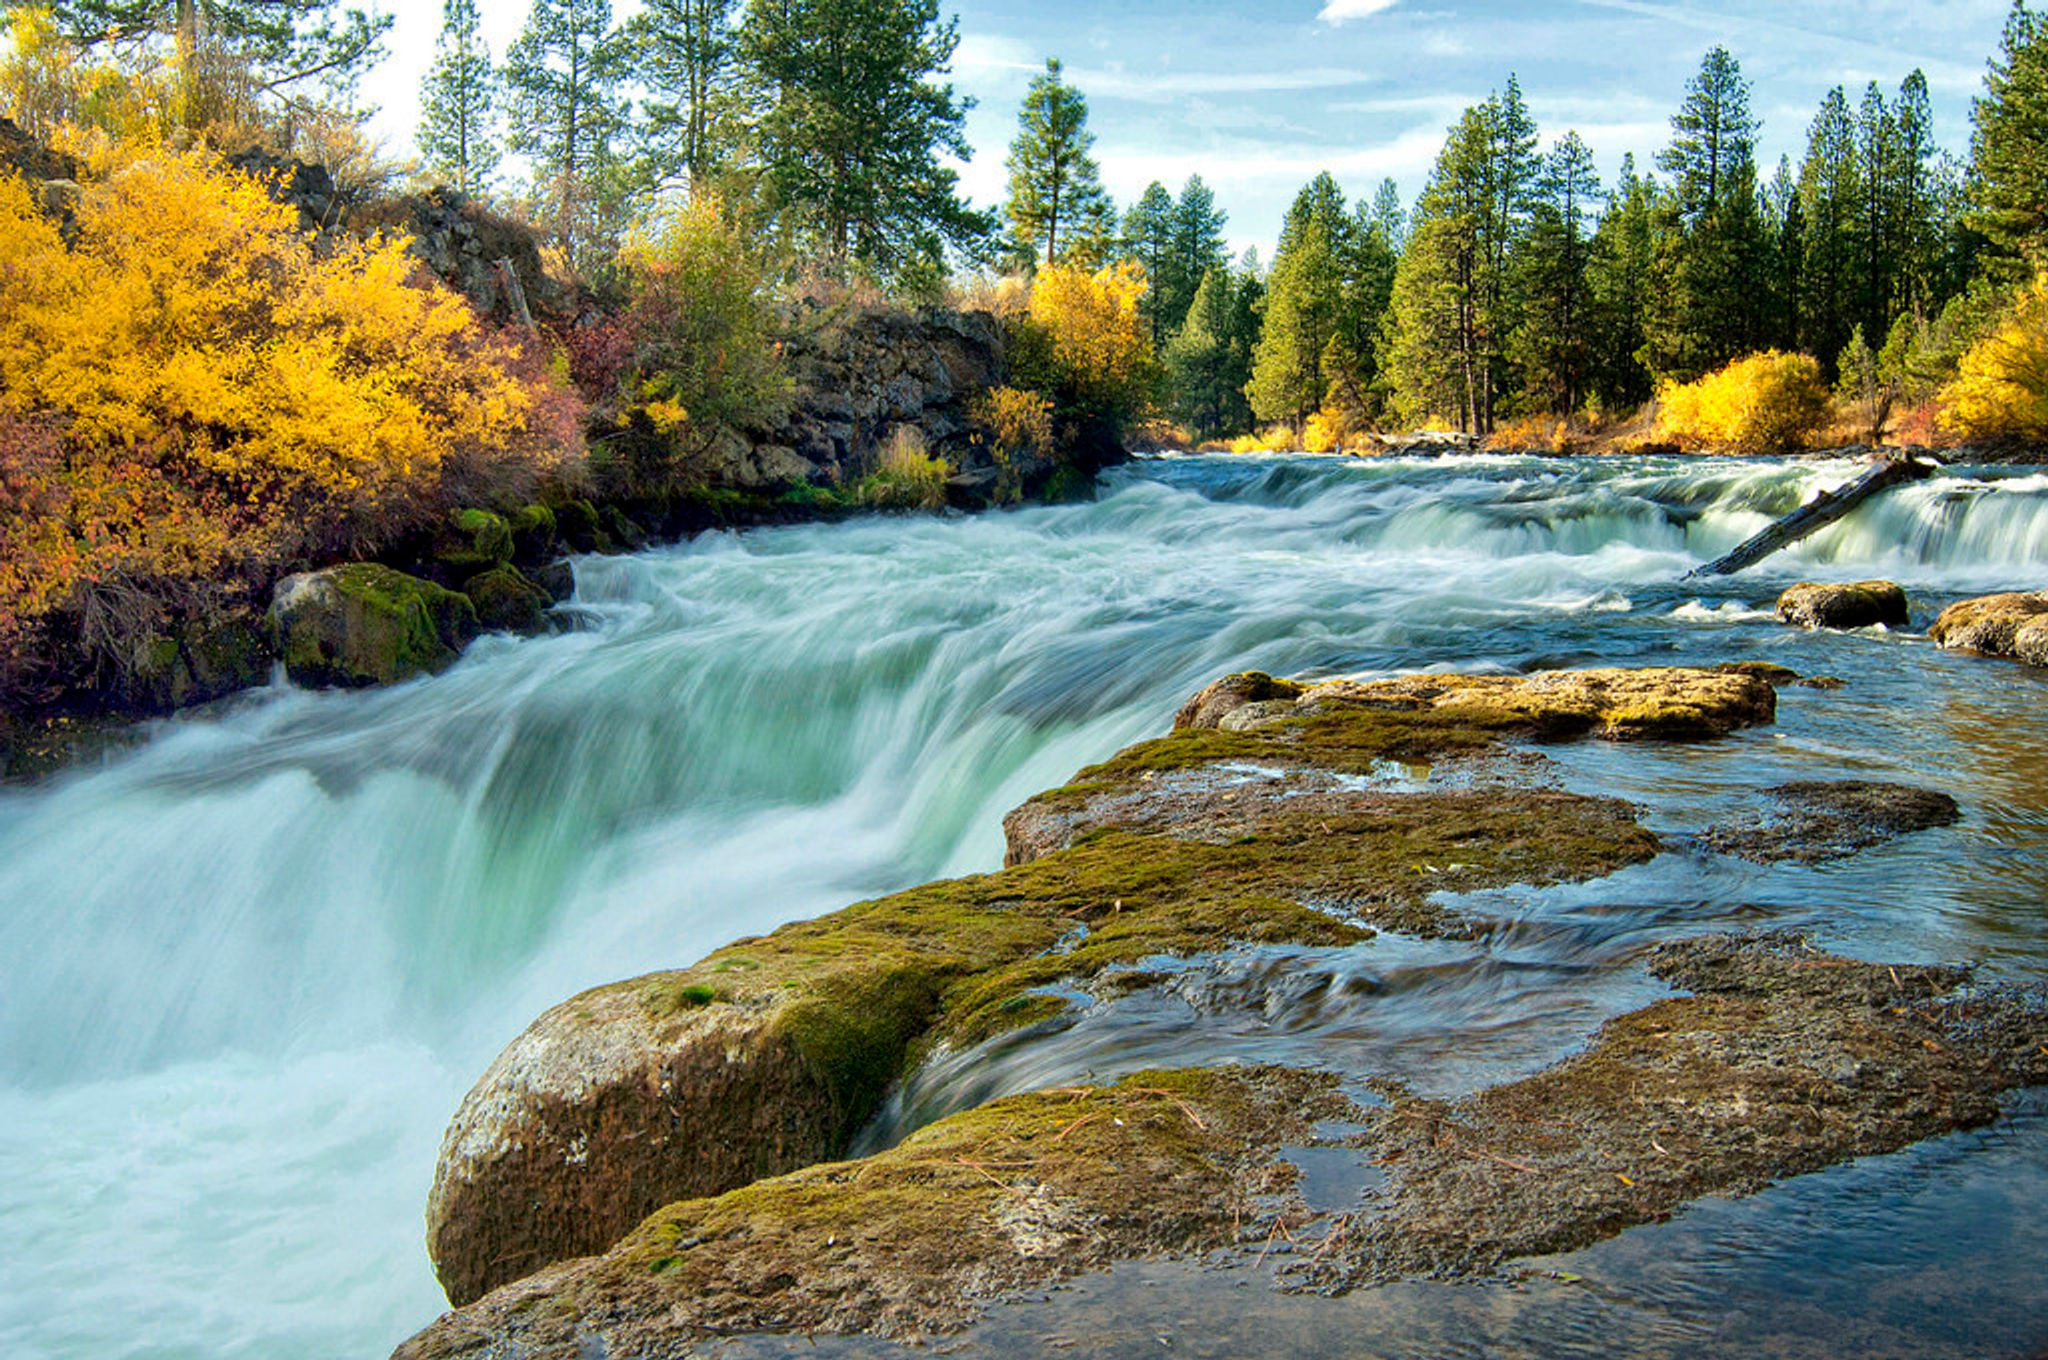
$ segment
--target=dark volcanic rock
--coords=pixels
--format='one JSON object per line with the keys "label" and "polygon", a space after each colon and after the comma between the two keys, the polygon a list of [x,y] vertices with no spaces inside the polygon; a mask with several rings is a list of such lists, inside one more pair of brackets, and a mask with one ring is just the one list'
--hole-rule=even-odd
{"label": "dark volcanic rock", "polygon": [[1816,863],[1842,858],[1912,832],[1955,824],[1961,813],[1954,799],[1940,792],[1882,781],[1794,782],[1766,791],[1772,806],[1745,819],[1709,829],[1700,840],[1711,849],[1763,863],[1789,861]]}

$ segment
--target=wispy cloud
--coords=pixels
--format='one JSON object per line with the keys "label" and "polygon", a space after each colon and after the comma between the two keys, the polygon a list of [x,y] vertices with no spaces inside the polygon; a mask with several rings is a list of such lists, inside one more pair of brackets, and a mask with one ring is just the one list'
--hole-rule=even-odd
{"label": "wispy cloud", "polygon": [[1318,17],[1324,23],[1335,25],[1380,13],[1394,7],[1398,0],[1328,0]]}
{"label": "wispy cloud", "polygon": [[1102,67],[1069,67],[1065,73],[1067,80],[1092,98],[1119,98],[1142,102],[1177,101],[1199,96],[1272,94],[1355,87],[1373,83],[1374,76],[1357,69],[1328,68],[1179,72],[1133,71],[1115,65]]}

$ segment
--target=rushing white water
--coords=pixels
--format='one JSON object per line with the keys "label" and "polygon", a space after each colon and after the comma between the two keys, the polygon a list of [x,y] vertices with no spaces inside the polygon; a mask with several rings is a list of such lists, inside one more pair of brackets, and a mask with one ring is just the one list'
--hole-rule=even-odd
{"label": "rushing white water", "polygon": [[[580,561],[572,632],[541,640],[486,639],[446,676],[381,693],[315,695],[278,688],[159,727],[143,748],[0,802],[0,1353],[42,1357],[336,1357],[381,1354],[441,1306],[421,1245],[421,1210],[443,1121],[498,1047],[541,1010],[583,987],[691,961],[725,941],[930,878],[999,864],[1002,812],[1129,741],[1160,730],[1184,694],[1228,669],[1356,671],[1762,656],[1851,678],[1849,707],[1785,738],[1837,765],[1951,772],[1979,796],[1973,860],[1910,942],[1965,957],[2041,959],[2043,937],[2008,920],[2012,897],[2043,896],[2041,773],[1970,723],[2025,721],[2043,694],[2035,676],[1874,633],[1821,638],[1779,630],[1762,611],[1789,580],[1893,576],[1927,609],[1968,591],[2048,586],[2048,477],[1959,473],[1904,490],[1735,582],[1681,584],[1682,576],[1854,467],[1482,459],[1443,463],[1260,458],[1161,460],[1116,473],[1097,504],[967,518],[887,519],[719,536],[630,558]],[[1866,728],[1906,704],[1932,728],[1920,745],[1882,746]],[[1826,897],[1818,880],[1772,880],[1774,892]]]}

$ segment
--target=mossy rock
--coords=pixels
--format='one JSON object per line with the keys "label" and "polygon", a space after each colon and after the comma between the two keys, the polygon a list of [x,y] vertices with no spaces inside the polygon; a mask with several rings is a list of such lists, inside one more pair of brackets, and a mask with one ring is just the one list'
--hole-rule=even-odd
{"label": "mossy rock", "polygon": [[546,505],[536,503],[525,506],[506,519],[512,541],[512,561],[524,568],[537,568],[553,558],[557,551],[558,536],[557,517]]}
{"label": "mossy rock", "polygon": [[598,513],[589,500],[568,500],[553,508],[557,534],[562,542],[572,551],[578,553],[593,553],[599,551],[601,525]]}
{"label": "mossy rock", "polygon": [[471,578],[462,591],[471,599],[479,623],[484,629],[529,634],[544,631],[546,624],[546,611],[554,602],[546,591],[508,564]]}
{"label": "mossy rock", "polygon": [[445,579],[458,581],[508,562],[512,559],[514,548],[511,527],[503,516],[487,510],[473,508],[460,511],[449,521],[448,527],[438,534],[433,545],[433,561],[441,570],[435,573]]}
{"label": "mossy rock", "polygon": [[466,596],[379,564],[359,563],[285,578],[278,586],[268,618],[273,644],[293,682],[313,688],[350,688],[386,685],[447,668],[477,634],[475,608]]}
{"label": "mossy rock", "polygon": [[267,682],[274,659],[256,618],[229,614],[185,624],[171,636],[153,636],[135,649],[130,668],[119,684],[119,699],[125,708],[136,714],[158,714],[211,701]]}

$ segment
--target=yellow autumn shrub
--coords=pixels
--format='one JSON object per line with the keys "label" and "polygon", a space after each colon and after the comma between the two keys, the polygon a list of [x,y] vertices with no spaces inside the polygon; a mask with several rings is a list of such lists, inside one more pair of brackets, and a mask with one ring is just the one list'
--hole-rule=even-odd
{"label": "yellow autumn shrub", "polygon": [[1661,393],[1663,435],[1688,451],[1713,448],[1744,454],[1772,454],[1801,449],[1828,420],[1830,394],[1813,357],[1772,350],[1747,356],[1693,383],[1669,386]]}
{"label": "yellow autumn shrub", "polygon": [[1023,386],[1044,391],[1054,399],[1058,421],[1119,428],[1127,425],[1149,398],[1156,379],[1156,364],[1138,309],[1149,288],[1141,265],[1127,261],[1093,271],[1066,265],[1046,267],[1035,277],[1025,317],[1018,332],[1013,364]]}
{"label": "yellow autumn shrub", "polygon": [[316,259],[293,211],[204,155],[160,152],[83,192],[70,244],[43,215],[25,183],[0,175],[0,416],[54,437],[54,452],[31,474],[0,548],[17,558],[0,582],[0,613],[20,621],[78,606],[81,592],[113,587],[169,598],[186,585],[231,577],[258,585],[283,563],[353,556],[438,519],[453,502],[526,494],[541,479],[576,475],[581,456],[575,403],[552,385],[525,341],[485,330],[464,300],[417,274],[401,240],[345,244]]}
{"label": "yellow autumn shrub", "polygon": [[1967,439],[2017,439],[2048,442],[2048,275],[2042,275],[2022,293],[1992,331],[1963,354],[1956,378],[1942,390],[1943,420],[1950,430]]}

